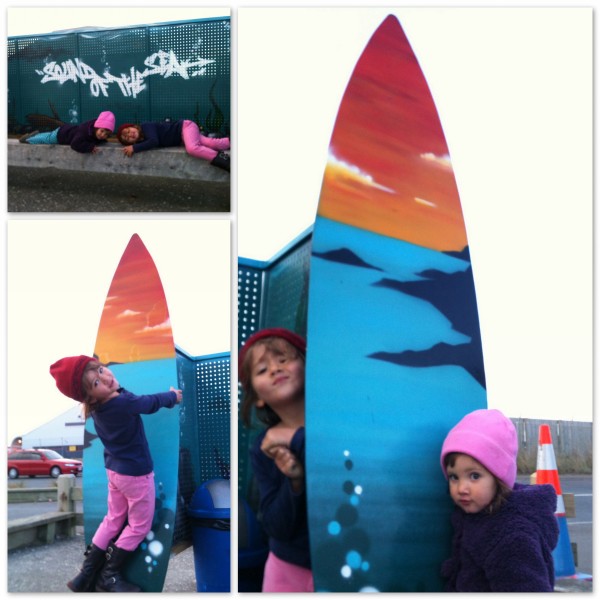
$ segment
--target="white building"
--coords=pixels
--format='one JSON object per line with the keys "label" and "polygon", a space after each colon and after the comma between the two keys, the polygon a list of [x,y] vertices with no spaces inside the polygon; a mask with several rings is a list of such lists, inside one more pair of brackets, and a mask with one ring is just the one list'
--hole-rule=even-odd
{"label": "white building", "polygon": [[81,413],[81,406],[77,405],[61,414],[52,420],[22,436],[22,448],[48,448],[53,449],[66,457],[70,457],[81,456],[84,442],[84,431],[85,421]]}

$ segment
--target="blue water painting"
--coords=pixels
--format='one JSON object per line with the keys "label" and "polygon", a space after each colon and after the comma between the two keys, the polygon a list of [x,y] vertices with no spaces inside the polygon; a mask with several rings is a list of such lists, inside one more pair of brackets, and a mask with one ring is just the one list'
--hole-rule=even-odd
{"label": "blue water painting", "polygon": [[469,411],[486,407],[485,380],[474,285],[467,247],[463,253],[443,253],[318,217],[313,238],[309,291],[306,408],[308,499],[312,562],[318,565],[315,584],[317,591],[440,592],[440,564],[449,555],[451,503],[439,464],[440,447],[447,432]]}

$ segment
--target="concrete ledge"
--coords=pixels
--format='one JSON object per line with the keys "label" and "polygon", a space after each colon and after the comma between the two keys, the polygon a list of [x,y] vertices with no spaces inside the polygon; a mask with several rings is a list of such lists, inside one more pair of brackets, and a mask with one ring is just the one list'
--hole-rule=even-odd
{"label": "concrete ledge", "polygon": [[60,170],[121,174],[127,174],[195,180],[217,183],[229,184],[230,176],[228,172],[214,166],[207,161],[189,156],[183,147],[161,148],[136,154],[129,158],[122,153],[123,146],[117,142],[110,142],[100,147],[99,152],[95,154],[82,154],[74,151],[69,146],[55,145],[36,145],[22,144],[16,139],[8,139],[7,162],[8,166],[36,168],[54,168]]}
{"label": "concrete ledge", "polygon": [[8,543],[8,550],[11,550],[25,546],[54,543],[56,536],[74,537],[75,533],[75,529],[77,520],[75,513],[65,512],[53,512],[41,515],[12,520],[7,523]]}

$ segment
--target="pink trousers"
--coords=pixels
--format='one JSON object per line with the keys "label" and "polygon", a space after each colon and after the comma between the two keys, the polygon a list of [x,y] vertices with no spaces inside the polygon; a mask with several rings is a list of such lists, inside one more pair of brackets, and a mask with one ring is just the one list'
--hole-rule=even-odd
{"label": "pink trousers", "polygon": [[[155,503],[155,496],[154,473],[141,476],[132,476],[122,475],[107,469],[108,483],[108,512],[94,535],[92,542],[99,548],[103,550],[107,548],[111,540],[118,536],[115,542],[116,546],[124,550],[130,551],[135,549],[150,531],[154,515]],[[122,529],[126,521],[127,525]]]}
{"label": "pink trousers", "polygon": [[262,592],[314,592],[314,582],[311,570],[293,564],[280,559],[270,552],[265,565],[263,580]]}
{"label": "pink trousers", "polygon": [[226,150],[230,148],[230,141],[228,137],[220,138],[212,138],[202,135],[196,123],[189,120],[184,120],[182,128],[182,137],[187,153],[194,157],[203,159],[209,161],[213,160],[220,150]]}

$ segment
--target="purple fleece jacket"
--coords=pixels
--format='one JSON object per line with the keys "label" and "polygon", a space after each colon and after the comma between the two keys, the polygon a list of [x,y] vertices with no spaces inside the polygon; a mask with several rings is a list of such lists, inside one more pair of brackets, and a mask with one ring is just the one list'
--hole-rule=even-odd
{"label": "purple fleece jacket", "polygon": [[452,556],[442,564],[442,575],[447,581],[445,591],[456,592],[552,592],[554,585],[554,566],[552,552],[558,542],[558,526],[555,514],[556,506],[556,494],[552,485],[522,485],[517,483],[505,504],[496,512],[491,515],[485,512],[469,514],[457,507],[452,516],[454,531],[452,546]]}
{"label": "purple fleece jacket", "polygon": [[91,153],[96,145],[106,143],[106,140],[100,140],[95,137],[95,128],[94,126],[95,120],[90,120],[78,125],[68,124],[63,125],[58,129],[57,140],[60,145],[69,145],[74,150],[81,153]]}
{"label": "purple fleece jacket", "polygon": [[[263,527],[269,538],[270,550],[281,560],[310,569],[311,567],[307,518],[306,495],[305,491],[299,494],[294,492],[289,479],[279,470],[274,461],[259,449],[265,435],[266,429],[257,438],[250,451],[251,464],[258,484],[260,496],[260,516]],[[305,457],[305,428],[298,428],[291,441],[290,449],[304,466]]]}

